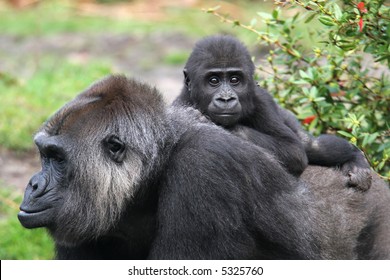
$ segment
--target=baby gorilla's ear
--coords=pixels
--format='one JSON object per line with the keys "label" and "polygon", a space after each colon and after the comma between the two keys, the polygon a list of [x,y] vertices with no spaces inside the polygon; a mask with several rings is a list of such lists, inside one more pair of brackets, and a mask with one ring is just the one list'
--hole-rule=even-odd
{"label": "baby gorilla's ear", "polygon": [[187,69],[185,67],[183,71],[184,77],[184,82],[186,87],[188,91],[191,91],[191,83],[190,79],[188,75]]}

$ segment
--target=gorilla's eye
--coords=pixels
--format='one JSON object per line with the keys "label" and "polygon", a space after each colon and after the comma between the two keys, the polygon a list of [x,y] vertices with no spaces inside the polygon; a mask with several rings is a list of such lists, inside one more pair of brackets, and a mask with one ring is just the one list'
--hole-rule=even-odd
{"label": "gorilla's eye", "polygon": [[213,86],[217,86],[218,85],[220,81],[218,77],[214,76],[212,76],[209,80],[209,84]]}
{"label": "gorilla's eye", "polygon": [[65,153],[63,149],[60,146],[56,145],[48,145],[48,146],[44,148],[42,154],[41,152],[41,156],[56,162],[59,163],[63,163],[65,160]]}
{"label": "gorilla's eye", "polygon": [[233,76],[230,78],[230,82],[232,85],[236,85],[240,83],[240,81],[239,77],[235,76]]}
{"label": "gorilla's eye", "polygon": [[124,160],[125,152],[125,143],[118,138],[117,136],[113,135],[111,135],[106,138],[103,142],[104,147],[109,157],[116,162],[120,163]]}
{"label": "gorilla's eye", "polygon": [[64,157],[61,153],[54,151],[53,152],[49,152],[47,156],[51,159],[59,163],[61,163],[65,161]]}
{"label": "gorilla's eye", "polygon": [[122,148],[123,147],[120,143],[114,142],[109,142],[108,144],[108,148],[111,153],[115,153],[119,152]]}

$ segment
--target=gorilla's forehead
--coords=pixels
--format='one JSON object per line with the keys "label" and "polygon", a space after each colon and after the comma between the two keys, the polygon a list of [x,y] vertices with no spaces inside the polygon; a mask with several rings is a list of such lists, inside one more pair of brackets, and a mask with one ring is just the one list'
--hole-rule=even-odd
{"label": "gorilla's forehead", "polygon": [[208,69],[215,68],[219,68],[223,69],[230,68],[238,68],[242,69],[244,68],[242,63],[239,61],[234,60],[236,59],[216,59],[212,60],[209,60],[204,62],[204,68]]}
{"label": "gorilla's forehead", "polygon": [[189,71],[196,72],[199,76],[200,72],[202,72],[212,68],[239,68],[243,70],[241,71],[247,72],[251,72],[251,65],[253,65],[252,61],[248,60],[240,55],[238,56],[231,55],[215,56],[211,54],[206,55],[202,57],[192,58],[187,62],[186,67]]}
{"label": "gorilla's forehead", "polygon": [[71,128],[81,129],[81,128],[85,129],[85,126],[92,120],[97,123],[97,116],[103,109],[103,105],[99,96],[80,96],[68,103],[53,115],[45,124],[44,129],[49,135],[57,135],[64,131],[68,131],[73,129]]}
{"label": "gorilla's forehead", "polygon": [[207,70],[206,73],[236,73],[243,72],[243,68],[241,67],[236,67],[238,66],[233,67],[227,66],[228,67],[223,66],[225,67],[208,67],[210,68],[204,70]]}
{"label": "gorilla's forehead", "polygon": [[211,74],[232,73],[241,73],[245,75],[251,76],[252,74],[251,69],[240,62],[223,60],[217,61],[219,60],[214,60],[216,61],[211,61],[205,62],[199,65],[197,68],[189,69],[194,76],[199,78],[202,77],[207,76]]}

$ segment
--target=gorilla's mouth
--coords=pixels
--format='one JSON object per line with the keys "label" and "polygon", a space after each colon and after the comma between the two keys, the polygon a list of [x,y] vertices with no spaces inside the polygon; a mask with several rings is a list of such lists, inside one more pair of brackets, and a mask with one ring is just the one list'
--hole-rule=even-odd
{"label": "gorilla's mouth", "polygon": [[221,113],[219,114],[215,114],[216,116],[223,117],[231,117],[237,115],[236,113]]}
{"label": "gorilla's mouth", "polygon": [[214,113],[210,116],[213,122],[214,122],[225,127],[230,126],[232,126],[236,124],[238,119],[240,115],[238,113],[232,112],[223,112],[221,113]]}
{"label": "gorilla's mouth", "polygon": [[28,210],[20,209],[20,211],[18,214],[18,218],[21,224],[26,228],[34,228],[47,226],[49,222],[51,217],[50,213],[52,209],[50,208],[45,208],[47,209],[32,210]]}
{"label": "gorilla's mouth", "polygon": [[233,118],[235,119],[239,117],[239,114],[235,112],[223,112],[219,113],[211,113],[212,116],[210,117],[215,118]]}

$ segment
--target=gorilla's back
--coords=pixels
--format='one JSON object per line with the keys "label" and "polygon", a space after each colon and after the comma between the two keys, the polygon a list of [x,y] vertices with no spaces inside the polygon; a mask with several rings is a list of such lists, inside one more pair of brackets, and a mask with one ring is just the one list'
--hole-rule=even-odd
{"label": "gorilla's back", "polygon": [[[347,187],[347,178],[341,174],[341,172],[334,168],[315,166],[309,166],[302,175],[301,179],[307,184],[309,189],[313,194],[318,204],[317,210],[320,217],[322,217],[322,224],[318,225],[318,231],[322,231],[322,235],[328,236],[330,238],[323,238],[321,246],[328,249],[323,252],[330,252],[336,256],[344,255],[347,260],[352,256],[359,259],[390,259],[390,191],[389,187],[378,175],[373,172],[373,179],[371,188],[365,192],[360,191],[354,188]],[[332,259],[331,255],[324,258]]]}

